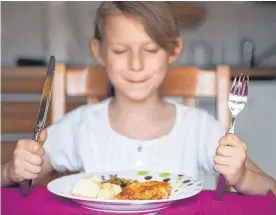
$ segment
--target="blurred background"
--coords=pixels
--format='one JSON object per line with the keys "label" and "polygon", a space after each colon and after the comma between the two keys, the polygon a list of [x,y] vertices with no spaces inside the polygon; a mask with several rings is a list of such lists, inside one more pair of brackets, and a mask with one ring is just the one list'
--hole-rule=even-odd
{"label": "blurred background", "polygon": [[[208,67],[219,64],[226,64],[237,67],[247,64],[244,54],[250,55],[251,45],[254,49],[254,59],[253,65],[260,67],[271,67],[276,66],[276,57],[275,53],[276,39],[276,17],[275,13],[276,9],[276,4],[265,2],[196,2],[183,6],[183,2],[174,2],[171,4],[176,5],[175,15],[179,17],[179,22],[181,26],[181,35],[185,40],[185,46],[182,54],[177,64],[194,64],[199,66]],[[19,58],[26,58],[42,60],[48,60],[48,56],[54,53],[58,60],[73,65],[80,65],[95,64],[89,48],[89,42],[93,35],[93,19],[100,2],[68,2],[64,1],[62,2],[2,2],[1,16],[2,42],[2,65],[8,66],[15,65]],[[245,40],[253,43],[247,47],[243,47]]]}
{"label": "blurred background", "polygon": [[[195,65],[201,68],[212,68],[219,64],[225,64],[230,66],[232,70],[247,68],[253,73],[250,84],[248,105],[238,118],[237,127],[237,133],[248,145],[248,155],[268,173],[276,177],[276,128],[275,124],[276,120],[276,80],[276,4],[272,2],[242,2],[172,2],[173,10],[181,29],[181,35],[184,39],[184,50],[175,65]],[[79,67],[97,64],[90,51],[90,40],[93,36],[93,19],[96,11],[101,2],[64,2],[1,2],[1,67],[45,66],[50,55],[55,55],[58,62],[62,62],[71,67]],[[207,99],[200,99],[198,103],[199,107],[205,109],[214,115],[214,103]],[[10,94],[1,94],[2,101],[9,100]],[[2,139],[16,138],[2,133]],[[34,100],[40,97],[33,95]]]}

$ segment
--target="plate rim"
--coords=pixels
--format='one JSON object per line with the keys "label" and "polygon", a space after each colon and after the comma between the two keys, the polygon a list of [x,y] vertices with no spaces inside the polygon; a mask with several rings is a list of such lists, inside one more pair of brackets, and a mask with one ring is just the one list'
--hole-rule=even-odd
{"label": "plate rim", "polygon": [[[96,199],[84,197],[80,197],[59,193],[61,192],[56,192],[49,187],[51,187],[53,183],[57,183],[57,181],[63,180],[66,178],[74,177],[79,175],[79,176],[83,175],[83,177],[85,177],[94,174],[100,174],[106,172],[136,172],[141,171],[139,170],[109,170],[105,171],[84,172],[82,172],[68,175],[57,178],[51,181],[47,184],[47,190],[53,194],[65,198],[70,199],[74,201],[82,201],[99,203],[106,204],[112,204],[116,205],[121,204],[119,205],[130,204],[135,204],[135,205],[139,204],[144,205],[148,204],[165,203],[173,202],[181,200],[195,196],[203,190],[203,180],[197,180],[192,177],[182,174],[181,175],[191,179],[194,180],[201,182],[201,185],[199,190],[198,191],[194,191],[189,195],[185,195],[185,197],[181,196],[181,195],[171,199],[170,198],[166,199],[152,200],[110,200]],[[146,170],[141,170],[142,171],[146,171],[156,173],[158,174],[162,172]],[[169,173],[173,175],[179,175],[176,173]]]}

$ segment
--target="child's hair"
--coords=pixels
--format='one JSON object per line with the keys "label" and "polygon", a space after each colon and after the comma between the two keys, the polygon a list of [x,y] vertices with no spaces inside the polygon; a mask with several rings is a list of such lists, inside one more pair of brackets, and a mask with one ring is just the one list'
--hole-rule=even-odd
{"label": "child's hair", "polygon": [[[172,54],[177,45],[176,38],[179,37],[179,29],[175,20],[172,14],[170,6],[168,2],[152,1],[117,1],[113,2],[107,1],[102,3],[98,9],[96,14],[94,35],[96,39],[102,42],[104,38],[104,27],[106,18],[112,15],[117,14],[122,14],[139,20],[144,26],[145,30],[155,43],[156,43],[165,50],[166,50],[168,54]],[[114,94],[114,89],[112,89],[111,95],[112,97]]]}

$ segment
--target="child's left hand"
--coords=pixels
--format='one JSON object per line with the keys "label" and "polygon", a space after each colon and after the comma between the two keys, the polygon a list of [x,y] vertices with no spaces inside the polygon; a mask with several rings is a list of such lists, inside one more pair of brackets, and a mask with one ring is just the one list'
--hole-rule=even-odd
{"label": "child's left hand", "polygon": [[214,164],[215,162],[214,169],[215,171],[223,175],[224,175],[225,179],[230,186],[234,186],[239,184],[243,178],[245,171],[245,164],[247,157],[247,151],[246,144],[239,139],[236,135],[232,134],[228,134],[220,139],[218,148],[217,149],[216,154],[214,158]]}

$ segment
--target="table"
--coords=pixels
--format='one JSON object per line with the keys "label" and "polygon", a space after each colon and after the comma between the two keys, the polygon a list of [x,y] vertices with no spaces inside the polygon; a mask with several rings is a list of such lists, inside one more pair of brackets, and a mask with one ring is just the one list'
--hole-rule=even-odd
{"label": "table", "polygon": [[[235,193],[226,193],[223,201],[219,202],[214,200],[214,191],[204,190],[196,196],[180,201],[168,208],[159,211],[161,215],[175,215],[179,214],[200,215],[232,215],[236,214],[241,215],[276,215],[276,199],[273,193],[269,191],[267,195],[250,196],[246,196]],[[1,208],[2,206],[1,214],[4,215],[102,215],[115,214],[113,213],[108,213],[89,210],[81,207],[75,203],[68,199],[65,199],[54,195],[47,190],[46,186],[40,186],[33,188],[33,192],[27,197],[23,197],[20,195],[19,188],[11,188],[1,187]],[[138,213],[134,215],[141,215],[147,213]]]}

